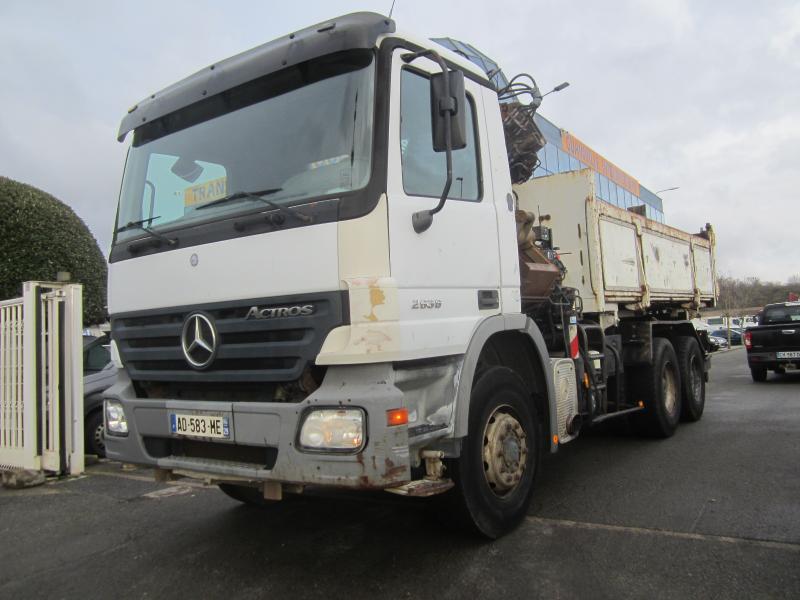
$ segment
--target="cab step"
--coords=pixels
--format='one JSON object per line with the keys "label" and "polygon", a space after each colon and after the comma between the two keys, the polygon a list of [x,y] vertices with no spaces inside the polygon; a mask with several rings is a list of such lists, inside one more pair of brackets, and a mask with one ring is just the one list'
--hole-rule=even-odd
{"label": "cab step", "polygon": [[449,479],[440,479],[436,480],[422,479],[409,482],[400,486],[385,489],[386,492],[404,496],[419,497],[427,497],[443,493],[454,487],[454,482]]}

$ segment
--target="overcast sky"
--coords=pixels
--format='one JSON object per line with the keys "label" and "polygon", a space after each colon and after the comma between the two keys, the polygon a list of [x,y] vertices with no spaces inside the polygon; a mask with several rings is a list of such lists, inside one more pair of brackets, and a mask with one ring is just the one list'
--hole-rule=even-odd
{"label": "overcast sky", "polygon": [[[399,27],[427,37],[448,36],[471,43],[496,60],[509,76],[521,71],[532,73],[544,90],[567,79],[572,87],[546,98],[541,112],[655,191],[677,185],[681,189],[663,194],[667,223],[694,232],[710,221],[717,232],[719,273],[783,281],[800,270],[800,1],[693,0],[455,1],[397,0],[393,15]],[[89,226],[104,252],[108,252],[126,146],[115,139],[121,116],[138,100],[209,64],[304,26],[355,10],[388,11],[392,0],[373,2],[304,1],[291,3],[219,1],[58,2],[2,0],[0,7],[0,174],[40,187],[68,203]]]}

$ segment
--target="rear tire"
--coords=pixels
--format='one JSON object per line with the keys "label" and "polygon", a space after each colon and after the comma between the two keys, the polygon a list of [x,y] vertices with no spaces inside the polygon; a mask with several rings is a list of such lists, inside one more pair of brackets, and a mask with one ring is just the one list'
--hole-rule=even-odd
{"label": "rear tire", "polygon": [[751,375],[754,382],[764,382],[767,380],[768,370],[764,367],[751,367]]}
{"label": "rear tire", "polygon": [[462,522],[475,532],[491,539],[496,539],[517,526],[527,514],[541,460],[542,437],[536,412],[530,393],[518,375],[506,367],[492,367],[483,374],[473,388],[469,408],[469,434],[462,446],[461,456],[447,465],[457,486],[447,494]]}
{"label": "rear tire", "polygon": [[681,405],[681,420],[695,422],[700,420],[704,411],[705,397],[705,384],[704,361],[699,345],[694,337],[678,337],[675,349],[677,356],[682,386]]}
{"label": "rear tire", "polygon": [[644,403],[644,410],[632,415],[630,421],[636,431],[647,436],[665,438],[673,435],[681,415],[681,382],[679,364],[674,348],[668,340],[663,338],[653,338],[653,365],[628,370],[628,379],[629,399],[633,404]]}
{"label": "rear tire", "polygon": [[232,484],[218,484],[219,489],[228,496],[238,501],[251,506],[264,507],[276,505],[277,501],[268,500],[264,498],[261,490],[255,487]]}

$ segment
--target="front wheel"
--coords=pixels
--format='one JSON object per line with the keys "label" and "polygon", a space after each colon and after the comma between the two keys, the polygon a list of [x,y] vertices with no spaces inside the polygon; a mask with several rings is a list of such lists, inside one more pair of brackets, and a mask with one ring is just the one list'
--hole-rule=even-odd
{"label": "front wheel", "polygon": [[540,465],[542,441],[535,407],[531,395],[520,378],[510,369],[503,367],[492,367],[483,374],[472,390],[469,412],[469,433],[462,447],[461,456],[449,465],[457,488],[450,492],[457,505],[458,510],[470,528],[488,538],[495,539],[514,528],[526,516],[534,487],[534,481]]}
{"label": "front wheel", "polygon": [[99,458],[106,457],[104,424],[102,410],[94,410],[87,418],[84,426],[85,444],[85,454],[95,455]]}

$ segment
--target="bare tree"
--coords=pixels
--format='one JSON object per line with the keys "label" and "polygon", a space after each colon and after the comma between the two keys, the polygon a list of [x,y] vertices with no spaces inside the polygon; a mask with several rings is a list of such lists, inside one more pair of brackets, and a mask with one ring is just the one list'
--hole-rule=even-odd
{"label": "bare tree", "polygon": [[763,281],[756,277],[750,277],[739,279],[724,275],[718,278],[719,297],[718,306],[727,312],[734,312],[734,309],[741,309],[759,307],[770,303],[786,301],[791,293],[800,294],[800,274],[789,277],[786,283],[782,283]]}

